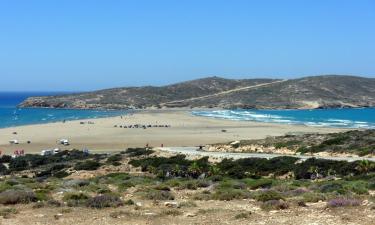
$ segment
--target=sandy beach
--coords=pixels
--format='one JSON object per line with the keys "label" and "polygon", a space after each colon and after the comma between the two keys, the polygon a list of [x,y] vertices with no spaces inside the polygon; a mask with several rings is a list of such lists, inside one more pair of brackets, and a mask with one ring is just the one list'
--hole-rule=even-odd
{"label": "sandy beach", "polygon": [[[85,147],[93,151],[119,151],[129,147],[142,147],[147,144],[157,147],[162,145],[166,146],[194,146],[238,140],[249,139],[258,139],[272,136],[283,135],[290,132],[319,132],[323,133],[340,131],[343,129],[309,127],[301,125],[292,125],[263,123],[244,121],[234,121],[201,117],[191,115],[189,111],[173,110],[156,110],[152,111],[140,111],[134,114],[115,117],[90,120],[94,124],[88,124],[87,120],[73,121],[15,127],[0,129],[0,150],[4,153],[12,153],[17,149],[24,149],[26,153],[35,153],[45,149],[58,147],[62,149],[81,149]],[[152,125],[169,125],[172,127],[153,127],[145,129],[141,128],[122,128],[113,126],[135,125],[133,124]],[[68,139],[72,145],[66,147],[58,144],[57,141],[64,138]],[[21,143],[17,145],[9,145],[9,140],[17,139]],[[27,141],[32,142],[27,145]],[[79,122],[86,122],[82,124]]]}

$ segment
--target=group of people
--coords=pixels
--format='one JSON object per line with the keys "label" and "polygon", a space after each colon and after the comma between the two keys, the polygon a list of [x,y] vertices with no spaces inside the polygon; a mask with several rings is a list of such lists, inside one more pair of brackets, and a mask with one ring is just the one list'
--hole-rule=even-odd
{"label": "group of people", "polygon": [[140,128],[144,129],[151,128],[155,128],[160,127],[169,128],[172,126],[170,125],[149,125],[151,124],[145,125],[139,124],[135,124],[133,125],[114,125],[115,128]]}

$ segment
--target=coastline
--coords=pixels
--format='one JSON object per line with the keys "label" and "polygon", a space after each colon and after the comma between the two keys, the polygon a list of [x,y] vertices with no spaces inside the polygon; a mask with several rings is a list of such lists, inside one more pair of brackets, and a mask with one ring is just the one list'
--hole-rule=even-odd
{"label": "coastline", "polygon": [[[0,150],[4,153],[9,154],[18,149],[24,149],[26,153],[38,153],[44,149],[49,149],[58,147],[62,149],[78,149],[87,148],[93,151],[120,151],[128,147],[143,147],[147,144],[150,146],[158,147],[163,144],[165,147],[172,146],[194,146],[248,139],[260,139],[269,136],[276,136],[283,135],[287,133],[308,133],[315,132],[324,133],[345,131],[349,129],[343,128],[311,127],[304,125],[294,125],[270,123],[247,121],[237,121],[204,117],[191,115],[192,109],[165,110],[163,109],[149,109],[147,110],[133,110],[132,113],[120,116],[92,119],[83,119],[61,122],[46,123],[4,128],[0,128]],[[167,125],[171,127],[132,128],[119,128],[120,125],[135,125],[133,124],[150,125]],[[57,144],[57,141],[63,138],[70,140],[71,145],[66,147]],[[21,144],[16,145],[10,145],[9,140],[17,139]],[[80,124],[81,121],[91,121],[95,124]],[[32,142],[29,144],[25,143],[28,141]],[[17,132],[16,136],[13,132]]]}

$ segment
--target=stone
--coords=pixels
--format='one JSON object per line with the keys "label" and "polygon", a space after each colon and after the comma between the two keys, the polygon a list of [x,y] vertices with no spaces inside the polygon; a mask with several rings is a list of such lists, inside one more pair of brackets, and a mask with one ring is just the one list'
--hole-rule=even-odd
{"label": "stone", "polygon": [[164,206],[171,208],[179,208],[180,206],[178,202],[166,202],[165,201]]}

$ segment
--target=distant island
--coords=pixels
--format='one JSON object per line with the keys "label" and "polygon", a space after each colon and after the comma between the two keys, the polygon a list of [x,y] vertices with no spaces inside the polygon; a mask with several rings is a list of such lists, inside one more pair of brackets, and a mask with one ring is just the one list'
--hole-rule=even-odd
{"label": "distant island", "polygon": [[217,77],[211,77],[178,83],[161,87],[151,86],[115,88],[75,94],[41,97],[32,97],[27,99],[18,106],[22,107],[70,108],[85,109],[146,109],[169,108],[212,108],[233,109],[237,108],[250,109],[307,109],[330,108],[344,108],[375,107],[375,79],[354,76],[332,75],[324,75],[322,76],[313,76],[287,80],[275,79],[228,79]]}

